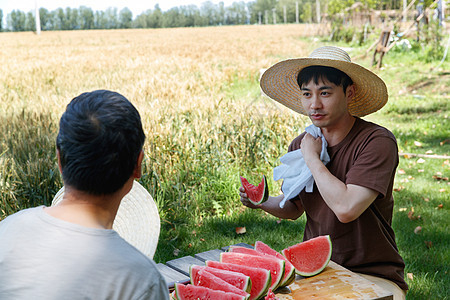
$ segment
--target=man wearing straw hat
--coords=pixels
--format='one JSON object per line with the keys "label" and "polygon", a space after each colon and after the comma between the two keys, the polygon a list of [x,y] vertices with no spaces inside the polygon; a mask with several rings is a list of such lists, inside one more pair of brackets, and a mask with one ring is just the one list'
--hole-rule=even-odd
{"label": "man wearing straw hat", "polygon": [[364,276],[392,292],[396,299],[404,299],[408,287],[404,279],[404,262],[398,251],[392,226],[393,202],[392,192],[395,172],[398,164],[398,152],[396,140],[391,132],[380,126],[359,118],[379,110],[386,104],[388,97],[386,84],[374,73],[352,62],[345,51],[336,47],[327,46],[316,49],[308,58],[292,59],[279,62],[264,72],[260,84],[265,95],[293,110],[309,117],[312,123],[305,131],[291,142],[287,154],[280,158],[282,164],[274,169],[274,180],[283,179],[282,194],[254,207],[248,200],[244,188],[240,187],[241,203],[251,208],[259,208],[281,218],[296,219],[305,213],[307,218],[303,239],[307,240],[320,235],[330,235],[333,247],[332,260],[345,267]]}
{"label": "man wearing straw hat", "polygon": [[60,127],[56,142],[58,162],[65,186],[64,196],[58,205],[50,207],[41,206],[20,211],[0,222],[0,299],[170,299],[165,281],[152,260],[123,239],[112,227],[121,201],[132,190],[134,179],[141,177],[142,149],[145,138],[139,113],[127,99],[118,93],[102,90],[80,94],[70,102],[60,120]]}

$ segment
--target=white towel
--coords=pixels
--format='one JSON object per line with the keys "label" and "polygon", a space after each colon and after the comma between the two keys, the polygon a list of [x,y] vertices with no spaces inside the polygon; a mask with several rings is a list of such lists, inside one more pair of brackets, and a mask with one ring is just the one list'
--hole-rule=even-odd
{"label": "white towel", "polygon": [[[273,173],[273,177],[275,181],[283,179],[282,192],[284,193],[284,197],[279,206],[283,208],[286,201],[295,197],[306,187],[305,192],[312,192],[313,188],[314,180],[312,175],[304,160],[301,149],[293,151],[289,152],[280,158],[281,165],[274,168]],[[323,136],[320,129],[314,125],[310,125],[304,130],[308,133],[315,137],[321,137],[322,141],[322,149],[320,155],[321,160],[325,165],[331,160],[327,152],[327,142]]]}

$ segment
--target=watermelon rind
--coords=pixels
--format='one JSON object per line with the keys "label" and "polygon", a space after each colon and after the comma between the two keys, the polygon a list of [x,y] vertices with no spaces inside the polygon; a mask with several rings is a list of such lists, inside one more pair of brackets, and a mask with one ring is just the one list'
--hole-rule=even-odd
{"label": "watermelon rind", "polygon": [[250,277],[242,273],[219,269],[206,266],[191,265],[189,269],[190,278],[192,279],[198,271],[203,270],[203,269],[222,279],[227,282],[240,289],[250,294],[251,288],[251,282]]}
{"label": "watermelon rind", "polygon": [[296,274],[294,266],[280,253],[261,241],[256,241],[255,244],[255,250],[264,254],[274,256],[285,261],[285,274],[280,285],[281,286],[289,286],[293,281],[294,283]]}
{"label": "watermelon rind", "polygon": [[205,287],[200,286],[196,286],[189,284],[185,285],[180,283],[175,283],[175,296],[177,300],[187,300],[210,299],[233,300],[243,300],[247,299],[243,296],[232,293],[212,289]]}
{"label": "watermelon rind", "polygon": [[240,253],[234,252],[225,252],[220,254],[220,261],[222,262],[238,264],[243,265],[260,268],[267,269],[271,272],[272,281],[270,287],[274,290],[278,287],[283,277],[284,277],[285,261],[274,257],[262,255],[262,256],[257,255]]}
{"label": "watermelon rind", "polygon": [[[332,245],[331,240],[329,235],[325,235],[323,236],[319,236],[311,239],[291,246],[287,248],[282,250],[282,254],[294,265],[297,274],[306,277],[310,277],[318,274],[323,271],[328,264],[331,258],[332,250]],[[311,263],[317,264],[317,260],[321,259],[319,265],[312,269]],[[325,245],[325,249],[319,249],[318,243],[322,243],[322,246]],[[312,250],[307,248],[312,246],[310,245],[314,245]],[[319,250],[327,252],[320,253]],[[321,255],[318,258],[318,253],[323,255]]]}
{"label": "watermelon rind", "polygon": [[[249,183],[247,179],[241,176],[240,177],[241,183],[244,188],[246,193],[247,193],[248,200],[254,205],[258,205],[263,203],[267,201],[269,196],[269,192],[268,188],[267,179],[265,175],[264,174],[261,182],[260,182],[258,186],[255,187],[255,186]],[[259,190],[262,189],[258,197],[256,194],[255,196],[253,190]],[[263,187],[260,186],[263,185]]]}
{"label": "watermelon rind", "polygon": [[271,280],[271,275],[269,270],[246,266],[247,265],[242,265],[212,261],[205,261],[206,266],[226,270],[243,273],[244,274],[250,276],[252,283],[250,295],[250,300],[260,299],[262,297],[266,294],[270,286]]}

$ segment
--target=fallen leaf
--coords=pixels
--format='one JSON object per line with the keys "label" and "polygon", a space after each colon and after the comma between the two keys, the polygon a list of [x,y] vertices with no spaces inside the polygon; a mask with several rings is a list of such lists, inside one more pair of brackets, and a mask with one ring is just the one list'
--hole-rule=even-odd
{"label": "fallen leaf", "polygon": [[409,181],[410,180],[414,180],[415,178],[412,176],[408,176]]}
{"label": "fallen leaf", "polygon": [[193,230],[192,233],[195,237],[197,234],[195,230]]}
{"label": "fallen leaf", "polygon": [[180,252],[180,250],[178,249],[174,249],[173,254],[174,256],[178,256]]}
{"label": "fallen leaf", "polygon": [[426,162],[425,161],[425,160],[421,158],[420,157],[417,161],[417,163],[421,164]]}
{"label": "fallen leaf", "polygon": [[204,242],[206,240],[204,238],[200,238],[200,241]]}
{"label": "fallen leaf", "polygon": [[422,147],[422,143],[418,141],[414,141],[414,145],[418,147]]}
{"label": "fallen leaf", "polygon": [[412,282],[414,275],[413,277],[413,273],[407,273],[407,278],[411,280]]}
{"label": "fallen leaf", "polygon": [[412,206],[411,209],[408,213],[408,218],[411,220],[416,220],[420,219],[420,215],[416,216],[415,214],[414,216],[414,209]]}
{"label": "fallen leaf", "polygon": [[443,208],[443,204],[439,204],[437,207],[438,209],[442,209]]}
{"label": "fallen leaf", "polygon": [[416,234],[419,234],[421,232],[422,228],[421,226],[417,226],[414,230],[415,235]]}
{"label": "fallen leaf", "polygon": [[426,202],[429,202],[429,198],[424,198],[425,203]]}
{"label": "fallen leaf", "polygon": [[435,174],[437,175],[433,175],[432,178],[439,181],[440,180],[445,181],[449,181],[449,178],[447,177],[442,176],[442,174]]}
{"label": "fallen leaf", "polygon": [[402,178],[404,179],[400,180],[400,182],[405,183],[410,181],[406,178]]}
{"label": "fallen leaf", "polygon": [[442,189],[439,190],[439,192],[445,192],[446,190],[442,188]]}
{"label": "fallen leaf", "polygon": [[400,170],[399,168],[398,173],[404,175],[402,174],[406,174],[405,170],[401,169]]}
{"label": "fallen leaf", "polygon": [[399,186],[399,187],[392,189],[397,192],[402,190],[405,188],[403,186]]}
{"label": "fallen leaf", "polygon": [[428,154],[432,154],[434,152],[431,150],[429,150],[424,153]]}
{"label": "fallen leaf", "polygon": [[405,211],[408,209],[406,208],[399,208],[399,210],[400,212]]}
{"label": "fallen leaf", "polygon": [[281,219],[279,219],[276,221],[278,225],[279,224],[281,223]]}
{"label": "fallen leaf", "polygon": [[188,246],[188,248],[191,248],[192,247],[192,243],[189,243]]}
{"label": "fallen leaf", "polygon": [[236,233],[239,234],[245,234],[246,232],[246,228],[244,227],[236,227]]}
{"label": "fallen leaf", "polygon": [[428,249],[430,249],[432,246],[432,242],[430,241],[424,241],[425,244]]}
{"label": "fallen leaf", "polygon": [[446,144],[450,142],[450,139],[446,139],[446,140],[440,142],[440,146],[444,146],[442,145]]}
{"label": "fallen leaf", "polygon": [[422,169],[419,169],[418,172],[420,173],[422,173],[426,170]]}

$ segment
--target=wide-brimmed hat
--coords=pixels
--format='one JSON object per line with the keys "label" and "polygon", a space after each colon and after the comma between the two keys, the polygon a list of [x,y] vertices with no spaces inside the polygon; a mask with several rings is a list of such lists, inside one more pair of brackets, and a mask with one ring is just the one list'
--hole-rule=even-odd
{"label": "wide-brimmed hat", "polygon": [[350,57],[347,52],[340,48],[332,46],[326,46],[315,49],[308,58],[289,59],[277,63],[265,71],[262,76],[260,81],[260,85],[264,93],[269,97],[295,111],[302,114],[307,115],[303,108],[300,100],[302,94],[299,86],[297,82],[297,76],[302,69],[309,66],[326,66],[338,69],[345,73],[351,78],[355,85],[355,95],[353,99],[349,104],[348,108],[351,115],[361,117],[374,112],[382,108],[386,103],[388,99],[388,95],[386,86],[383,80],[371,71],[357,64],[351,62]]}
{"label": "wide-brimmed hat", "polygon": [[[152,197],[144,187],[136,181],[134,181],[132,189],[122,200],[113,224],[113,229],[125,240],[150,258],[154,256],[158,242],[160,230],[160,220],[157,207]],[[63,198],[65,188],[62,187],[55,196],[52,202],[52,206],[57,205]]]}

